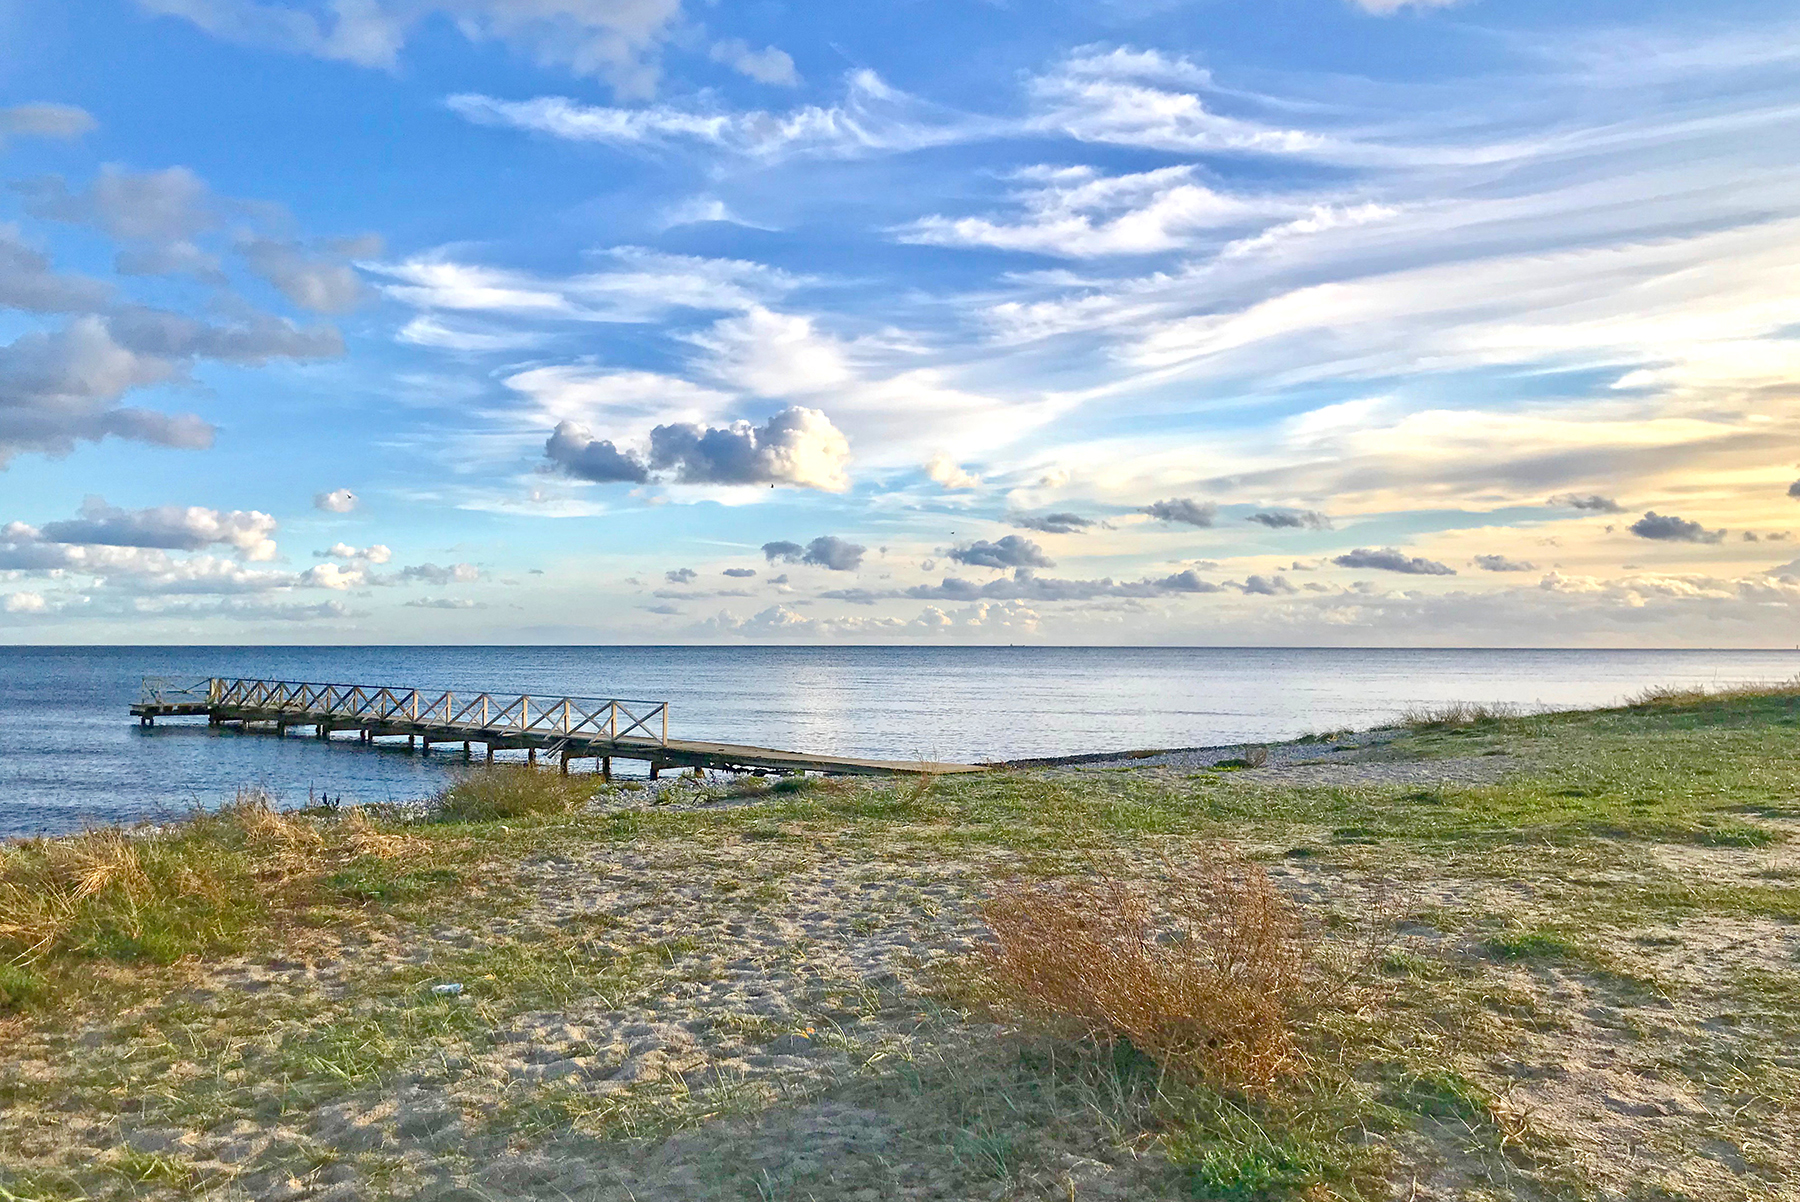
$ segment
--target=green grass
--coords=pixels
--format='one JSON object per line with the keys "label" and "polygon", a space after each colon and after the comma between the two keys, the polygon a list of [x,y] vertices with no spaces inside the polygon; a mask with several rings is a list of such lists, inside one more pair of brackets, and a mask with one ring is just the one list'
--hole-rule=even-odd
{"label": "green grass", "polygon": [[[1507,774],[1488,784],[1271,788],[1249,773],[1011,773],[869,784],[791,777],[770,787],[694,786],[695,797],[735,795],[750,805],[591,810],[595,779],[521,770],[474,773],[445,791],[432,822],[390,823],[317,814],[279,820],[244,808],[147,833],[16,843],[0,847],[0,1013],[26,1014],[71,1068],[52,1081],[0,1076],[0,1105],[110,1113],[133,1098],[138,1120],[207,1129],[230,1120],[273,1117],[439,1069],[515,1016],[581,1004],[622,1009],[689,980],[702,945],[691,936],[630,943],[630,915],[582,915],[434,951],[432,960],[347,979],[345,999],[268,994],[197,1001],[157,994],[198,963],[311,946],[365,926],[405,940],[442,922],[479,932],[523,903],[520,865],[542,857],[679,849],[683,877],[713,884],[710,904],[776,912],[787,906],[791,865],[832,857],[857,881],[930,871],[1054,875],[1131,862],[1212,839],[1240,841],[1268,865],[1319,880],[1450,880],[1458,886],[1409,912],[1432,937],[1378,958],[1385,1008],[1310,1038],[1311,1071],[1290,1089],[1258,1100],[1178,1086],[1148,1073],[1129,1051],[1032,1036],[934,1052],[930,1044],[961,1021],[919,1018],[919,1042],[879,1052],[836,1034],[858,1069],[832,1096],[893,1111],[907,1122],[889,1155],[937,1166],[972,1193],[1025,1188],[1046,1146],[1094,1148],[1166,1172],[1155,1188],[1199,1199],[1388,1197],[1387,1174],[1406,1139],[1447,1140],[1488,1167],[1497,1197],[1555,1193],[1554,1152],[1502,1123],[1495,1078],[1478,1067],[1570,1022],[1546,988],[1579,988],[1623,1028],[1652,1030],[1667,999],[1631,976],[1662,943],[1631,938],[1647,924],[1751,918],[1800,921],[1800,873],[1781,867],[1714,873],[1706,865],[1753,865],[1786,841],[1800,810],[1800,696],[1793,690],[1716,696],[1664,693],[1612,711],[1423,717],[1381,753],[1424,760],[1504,755]],[[569,1135],[642,1140],[762,1114],[778,1099],[762,1086],[694,1096],[671,1084],[603,1096],[566,1082],[512,1092],[486,1122],[527,1142]],[[1731,1024],[1675,1067],[1708,1081],[1753,1081],[1759,1106],[1793,1105],[1793,1074],[1772,1059],[1795,1031],[1796,970],[1755,969],[1720,985]],[[193,1190],[179,1159],[132,1153],[97,1162],[75,1177],[0,1171],[0,1202]],[[826,1195],[829,1181],[724,1163],[748,1197]],[[97,1021],[114,1043],[76,1048],[74,1033]],[[742,1015],[743,1035],[789,1032],[784,1024]],[[896,915],[941,904],[923,894],[894,901]],[[460,980],[462,999],[434,998],[430,984]],[[818,950],[796,942],[796,967]]]}
{"label": "green grass", "polygon": [[535,816],[568,814],[582,809],[594,795],[599,783],[590,775],[568,775],[527,766],[497,765],[470,771],[432,799],[435,815],[447,822],[491,822]]}

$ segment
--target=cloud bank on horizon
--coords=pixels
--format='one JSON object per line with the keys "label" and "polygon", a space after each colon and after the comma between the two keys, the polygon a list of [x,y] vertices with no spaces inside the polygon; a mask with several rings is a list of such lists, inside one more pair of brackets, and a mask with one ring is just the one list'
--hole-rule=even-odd
{"label": "cloud bank on horizon", "polygon": [[921,21],[916,6],[803,4],[741,12],[676,0],[379,0],[325,7],[293,0],[101,0],[109,18],[75,30],[48,8],[14,12],[4,54],[15,101],[0,114],[0,641],[677,641],[817,639],[1101,642],[1788,645],[1800,642],[1800,406],[1800,165],[1800,26],[1749,0],[1529,12],[1487,0],[1305,0],[1275,40],[1243,33],[1249,2],[1055,7],[1054,20],[982,5]]}

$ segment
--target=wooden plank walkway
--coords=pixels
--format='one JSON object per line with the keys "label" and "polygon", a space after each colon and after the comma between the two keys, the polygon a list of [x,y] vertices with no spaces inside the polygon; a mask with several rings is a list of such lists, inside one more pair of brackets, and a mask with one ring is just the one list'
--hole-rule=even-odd
{"label": "wooden plank walkway", "polygon": [[669,739],[667,702],[513,694],[433,692],[377,686],[342,685],[216,677],[181,680],[147,676],[130,713],[148,727],[161,717],[206,717],[211,725],[237,724],[244,730],[263,728],[284,735],[289,727],[309,728],[315,737],[330,741],[335,733],[354,732],[359,743],[371,744],[380,737],[406,736],[409,748],[428,750],[433,743],[460,743],[466,760],[478,742],[491,764],[496,750],[525,750],[534,765],[540,754],[555,758],[565,774],[572,760],[595,758],[609,780],[613,758],[648,761],[652,779],[664,768],[687,767],[786,773],[815,772],[844,775],[934,775],[985,771],[981,765],[830,756],[719,742]]}

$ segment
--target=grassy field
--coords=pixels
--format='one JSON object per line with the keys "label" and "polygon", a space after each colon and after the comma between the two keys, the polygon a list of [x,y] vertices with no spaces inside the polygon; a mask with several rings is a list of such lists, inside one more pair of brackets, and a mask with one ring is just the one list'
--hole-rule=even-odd
{"label": "grassy field", "polygon": [[6,845],[0,863],[0,1198],[553,1199],[1800,1198],[1800,693],[1657,694],[1628,709],[1569,714],[1419,713],[1398,737],[1317,739],[1317,763],[1277,768],[1096,767],[900,782],[699,783],[660,795],[525,770],[477,774],[451,791],[429,821],[361,813],[276,814],[256,798],[173,827]]}

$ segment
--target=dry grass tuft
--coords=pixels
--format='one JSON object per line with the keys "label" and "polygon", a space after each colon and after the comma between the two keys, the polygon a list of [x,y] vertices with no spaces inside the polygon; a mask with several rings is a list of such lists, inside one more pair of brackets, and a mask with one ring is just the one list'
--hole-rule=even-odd
{"label": "dry grass tuft", "polygon": [[1103,878],[1045,884],[1013,884],[1000,888],[982,911],[995,937],[987,967],[1000,993],[1026,1014],[1102,1042],[1126,1040],[1169,1072],[1193,1082],[1256,1093],[1300,1066],[1296,1025],[1338,989],[1339,977],[1324,971],[1316,939],[1260,866],[1223,851],[1212,851],[1148,884]]}
{"label": "dry grass tuft", "polygon": [[576,812],[588,805],[598,785],[591,775],[566,776],[554,771],[519,765],[495,765],[472,770],[433,798],[433,812],[446,821],[478,822],[517,819],[535,815],[554,815]]}
{"label": "dry grass tuft", "polygon": [[168,963],[193,955],[241,947],[254,935],[303,913],[335,874],[407,856],[423,846],[410,836],[382,831],[354,809],[336,817],[279,812],[262,793],[248,792],[216,812],[199,812],[180,822],[128,829],[102,828],[67,837],[27,839],[0,846],[0,1010],[15,1008],[31,996],[52,992],[43,970],[93,960]]}
{"label": "dry grass tuft", "polygon": [[1800,696],[1800,676],[1783,682],[1724,686],[1716,688],[1701,686],[1657,686],[1646,689],[1627,700],[1627,708],[1642,710],[1669,710],[1724,702]]}
{"label": "dry grass tuft", "polygon": [[1401,720],[1403,725],[1416,730],[1454,728],[1462,728],[1519,717],[1521,709],[1515,705],[1455,702],[1437,707],[1412,707],[1404,712]]}

